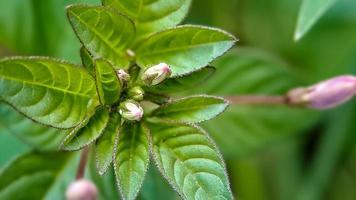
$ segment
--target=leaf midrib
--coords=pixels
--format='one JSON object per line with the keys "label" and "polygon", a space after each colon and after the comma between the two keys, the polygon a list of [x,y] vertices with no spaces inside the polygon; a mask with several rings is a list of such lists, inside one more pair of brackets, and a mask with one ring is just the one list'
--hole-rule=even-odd
{"label": "leaf midrib", "polygon": [[55,87],[31,81],[18,79],[14,78],[4,77],[1,79],[18,82],[24,84],[38,86],[45,88],[54,90],[63,92],[64,93],[68,93],[70,94],[79,96],[88,98],[89,99],[93,96],[89,95],[85,95],[84,93],[77,93],[73,91],[67,90],[60,88]]}
{"label": "leaf midrib", "polygon": [[230,42],[234,42],[231,40],[223,40],[221,41],[215,42],[211,42],[200,44],[190,45],[182,47],[179,47],[167,49],[155,51],[148,51],[148,53],[145,53],[139,54],[140,51],[138,51],[139,56],[152,55],[154,55],[159,54],[172,52],[177,51],[183,51],[189,49],[190,51],[190,49],[202,47],[212,45],[217,43]]}
{"label": "leaf midrib", "polygon": [[107,42],[103,36],[93,28],[86,23],[86,22],[81,19],[79,15],[75,14],[75,12],[71,11],[72,15],[76,17],[78,21],[85,25],[85,26],[89,28],[88,29],[100,38],[106,45],[118,55],[122,57],[123,57],[123,53],[118,52],[115,47],[114,47],[108,42]]}

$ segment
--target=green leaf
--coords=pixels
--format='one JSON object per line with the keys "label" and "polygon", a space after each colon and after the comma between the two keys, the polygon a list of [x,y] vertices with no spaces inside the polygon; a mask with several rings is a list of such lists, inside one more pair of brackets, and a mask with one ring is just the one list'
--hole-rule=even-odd
{"label": "green leaf", "polygon": [[95,82],[86,71],[80,68],[64,62],[47,58],[34,58],[9,58],[0,60],[0,98],[28,117],[40,123],[58,128],[70,128],[76,126],[79,122],[83,120],[88,110],[94,109],[96,99]]}
{"label": "green leaf", "polygon": [[121,120],[120,121],[120,116],[118,112],[113,112],[111,113],[110,114],[110,118],[108,123],[102,135],[97,141],[95,146],[96,158],[96,164],[99,174],[102,175],[106,172],[111,163],[113,159],[115,143],[115,139],[118,137]]}
{"label": "green leaf", "polygon": [[117,9],[134,20],[137,30],[137,36],[142,37],[151,33],[174,27],[180,23],[184,18],[188,12],[192,0],[103,0],[103,4],[106,5],[111,6]]}
{"label": "green leaf", "polygon": [[[316,120],[318,116],[317,112],[298,108],[292,108],[285,106],[241,105],[229,106],[229,109],[220,117],[203,124],[216,142],[220,145],[225,156],[230,156],[234,158],[254,152],[273,142],[278,141],[283,138],[294,136],[312,125]],[[242,49],[240,48],[220,58],[214,65],[218,68],[213,78],[206,81],[202,87],[197,87],[196,90],[191,90],[192,93],[202,93],[223,96],[254,95],[274,95],[283,94],[291,88],[297,87],[304,84],[299,83],[284,62],[277,57],[255,49]]]}
{"label": "green leaf", "polygon": [[183,124],[150,124],[150,129],[152,133],[153,141],[153,157],[160,171],[163,175],[179,194],[184,199],[232,199],[232,195],[230,190],[229,183],[224,162],[215,144],[203,130],[197,127]]}
{"label": "green leaf", "polygon": [[95,62],[95,72],[96,82],[97,88],[101,103],[104,105],[109,105],[113,104],[117,101],[119,100],[121,92],[121,83],[116,73],[116,72],[112,66],[109,62],[103,59],[97,59]]}
{"label": "green leaf", "polygon": [[123,199],[134,200],[142,186],[148,167],[149,161],[149,149],[148,129],[142,125],[138,123],[126,123],[122,128],[120,132],[118,141],[117,146],[117,151],[114,157],[114,165],[116,177],[119,189]]}
{"label": "green leaf", "polygon": [[77,164],[78,158],[77,154],[71,153],[34,153],[25,154],[17,158],[7,165],[0,173],[0,199],[5,200],[24,200],[33,199],[56,200],[64,199],[65,190],[69,184],[74,179],[76,170],[75,169]]}
{"label": "green leaf", "polygon": [[65,136],[64,131],[57,129],[48,127],[35,123],[31,120],[25,117],[14,110],[9,106],[4,104],[0,104],[0,116],[2,116],[0,119],[0,127],[2,127],[8,132],[14,135],[20,139],[20,140],[29,145],[33,148],[37,150],[44,151],[52,151],[57,150],[59,145],[61,141]]}
{"label": "green leaf", "polygon": [[297,26],[296,28],[294,37],[296,41],[297,41],[303,37],[312,27],[324,14],[327,10],[335,4],[338,0],[303,0],[302,3],[298,18]]}
{"label": "green leaf", "polygon": [[204,121],[209,120],[215,117],[226,109],[228,105],[226,101],[222,98],[211,96],[205,96],[202,95],[198,96],[192,96],[176,100],[163,105],[158,108],[154,111],[153,110],[152,116],[157,117],[161,119],[170,121],[174,122],[199,123]]}
{"label": "green leaf", "polygon": [[181,26],[154,34],[140,44],[136,50],[137,62],[143,69],[163,62],[169,64],[172,70],[172,75],[177,76],[193,72],[206,66],[217,57],[224,53],[233,46],[236,40],[233,36],[221,30],[207,27],[188,25]]}
{"label": "green leaf", "polygon": [[95,65],[93,60],[92,57],[92,56],[84,46],[82,46],[80,50],[81,62],[82,60],[83,67],[85,67],[88,72],[94,77],[95,77],[95,70],[94,65]]}
{"label": "green leaf", "polygon": [[215,68],[213,67],[208,66],[192,73],[183,76],[171,78],[156,86],[150,87],[145,88],[146,91],[162,94],[181,92],[181,91],[188,90],[202,83],[206,80],[212,76],[215,71]]}
{"label": "green leaf", "polygon": [[94,115],[86,119],[78,126],[72,130],[70,132],[66,138],[64,140],[61,145],[61,149],[71,151],[78,150],[90,144],[94,141],[99,138],[105,129],[109,121],[109,113],[108,109],[104,107],[99,107],[96,111]]}
{"label": "green leaf", "polygon": [[128,68],[130,63],[130,58],[126,53],[126,52],[135,36],[135,28],[133,23],[128,18],[109,8],[103,7],[92,7],[79,5],[75,5],[67,8],[68,17],[78,37],[89,52],[95,57],[103,57],[113,62],[116,68]]}

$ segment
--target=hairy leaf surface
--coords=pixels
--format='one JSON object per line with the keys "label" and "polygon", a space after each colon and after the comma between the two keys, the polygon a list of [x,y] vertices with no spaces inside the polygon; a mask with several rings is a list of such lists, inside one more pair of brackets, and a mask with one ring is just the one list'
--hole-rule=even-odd
{"label": "hairy leaf surface", "polygon": [[95,61],[95,75],[98,93],[100,98],[101,103],[104,105],[109,105],[113,104],[117,101],[119,100],[121,92],[121,83],[117,75],[116,76],[116,72],[112,66],[108,61],[101,59],[99,59]]}
{"label": "hairy leaf surface", "polygon": [[120,121],[120,116],[118,112],[114,112],[110,113],[110,118],[108,123],[106,127],[103,132],[102,136],[98,139],[95,146],[96,158],[96,163],[97,169],[100,175],[103,175],[107,170],[111,163],[113,159],[114,154],[115,140],[118,137],[121,120]]}
{"label": "hairy leaf surface", "polygon": [[117,145],[117,151],[115,155],[114,162],[115,172],[119,189],[121,193],[123,199],[131,200],[135,199],[142,186],[147,170],[149,162],[149,148],[148,129],[141,124],[137,123],[133,123],[131,124],[127,123],[121,129]]}
{"label": "hairy leaf surface", "polygon": [[191,123],[198,123],[204,121],[209,120],[213,118],[224,111],[228,105],[224,99],[218,97],[210,96],[205,96],[193,96],[180,99],[165,104],[153,111],[152,116],[154,116],[164,120]]}
{"label": "hairy leaf surface", "polygon": [[128,48],[135,36],[135,31],[134,24],[128,18],[109,8],[103,7],[93,7],[77,5],[67,7],[68,17],[78,37],[86,48],[95,57],[103,57],[113,62],[117,68],[128,68],[130,60],[126,52]]}
{"label": "hairy leaf surface", "polygon": [[84,118],[88,111],[94,108],[96,100],[95,82],[85,70],[67,63],[47,58],[11,58],[0,60],[0,98],[12,106],[17,110],[32,119],[40,123],[59,128],[70,128],[79,124]]}
{"label": "hairy leaf surface", "polygon": [[217,148],[213,142],[203,130],[197,127],[181,124],[150,124],[150,129],[152,133],[153,143],[153,155],[156,163],[163,175],[179,194],[184,199],[232,199],[232,195],[230,190],[228,178],[226,172],[225,165]]}
{"label": "hairy leaf surface", "polygon": [[198,70],[207,65],[217,57],[223,54],[234,45],[236,39],[231,35],[218,29],[209,28],[200,26],[187,25],[163,31],[152,35],[139,46],[136,50],[137,58],[137,62],[143,69],[163,62],[169,64],[172,70],[172,75],[177,76],[189,73]]}
{"label": "hairy leaf surface", "polygon": [[137,36],[141,37],[149,34],[155,32],[176,26],[183,20],[187,13],[191,4],[191,0],[103,0],[103,5],[113,6],[121,12],[133,19],[137,28]]}
{"label": "hairy leaf surface", "polygon": [[146,91],[151,91],[151,92],[163,94],[172,93],[183,92],[181,91],[189,90],[193,87],[197,86],[205,81],[212,76],[215,71],[214,67],[207,66],[209,67],[202,68],[202,69],[186,75],[178,77],[175,77],[168,79],[162,83],[156,86],[150,87],[145,88]]}
{"label": "hairy leaf surface", "polygon": [[99,107],[101,108],[98,108],[93,116],[89,117],[81,123],[78,127],[74,128],[64,140],[61,146],[62,149],[67,150],[73,151],[74,150],[78,150],[88,145],[94,141],[101,136],[101,135],[105,129],[109,121],[109,113],[108,109],[104,107]]}
{"label": "hairy leaf surface", "polygon": [[88,52],[88,50],[83,46],[82,48],[81,46],[80,53],[81,59],[83,66],[84,67],[85,67],[88,72],[94,77],[95,75],[94,62],[91,56],[90,52]]}

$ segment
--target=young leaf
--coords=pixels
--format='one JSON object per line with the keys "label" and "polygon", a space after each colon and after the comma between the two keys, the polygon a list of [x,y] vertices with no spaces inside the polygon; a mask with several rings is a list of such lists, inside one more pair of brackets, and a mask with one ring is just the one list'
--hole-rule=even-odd
{"label": "young leaf", "polygon": [[88,145],[101,136],[107,125],[109,120],[109,113],[108,109],[104,107],[99,107],[101,108],[98,108],[93,116],[84,120],[82,124],[79,126],[73,129],[69,134],[64,140],[61,145],[61,149],[71,151],[78,150]]}
{"label": "young leaf", "polygon": [[90,53],[83,45],[80,50],[80,54],[83,66],[84,67],[85,67],[88,72],[94,77],[95,76],[94,63],[94,62]]}
{"label": "young leaf", "polygon": [[86,48],[93,56],[106,58],[114,63],[116,68],[127,68],[129,65],[130,59],[126,52],[128,48],[135,36],[135,29],[133,23],[128,18],[109,8],[103,7],[93,7],[77,5],[67,7],[68,17],[78,37]]}
{"label": "young leaf", "polygon": [[153,141],[153,157],[159,169],[162,174],[179,194],[184,199],[232,199],[232,195],[230,190],[229,183],[224,162],[217,148],[213,142],[203,130],[197,127],[181,124],[150,124],[150,129],[152,133]]}
{"label": "young leaf", "polygon": [[65,190],[70,183],[75,175],[78,158],[78,154],[72,153],[41,153],[31,152],[23,155],[10,162],[6,167],[1,170],[0,175],[0,199],[5,200],[10,200],[41,199],[46,200],[61,199],[65,199]]}
{"label": "young leaf", "polygon": [[31,120],[20,114],[7,105],[0,102],[0,116],[5,116],[0,118],[0,124],[1,130],[7,131],[15,136],[35,150],[44,151],[53,151],[57,150],[60,143],[65,136],[64,131],[57,129],[41,125],[42,124],[35,123]]}
{"label": "young leaf", "polygon": [[123,199],[128,200],[134,200],[142,186],[143,181],[148,168],[149,160],[149,148],[148,129],[142,125],[138,123],[126,123],[122,128],[118,139],[116,152],[114,159],[114,164],[115,172],[119,190],[120,190]]}
{"label": "young leaf", "polygon": [[114,69],[111,64],[107,61],[103,59],[97,59],[95,62],[95,75],[97,88],[100,100],[103,105],[110,105],[115,103],[115,102],[119,100],[121,92],[121,84],[119,79]]}
{"label": "young leaf", "polygon": [[299,12],[298,20],[296,29],[294,37],[296,41],[297,41],[303,37],[322,16],[331,6],[337,2],[337,0],[303,0],[301,8]]}
{"label": "young leaf", "polygon": [[58,128],[70,128],[79,124],[84,118],[88,110],[93,109],[96,105],[96,99],[95,82],[85,70],[67,63],[47,58],[8,58],[0,61],[0,98],[28,117],[40,123]]}
{"label": "young leaf", "polygon": [[173,76],[177,76],[193,72],[207,65],[217,57],[224,53],[233,46],[236,40],[233,36],[218,29],[209,28],[200,26],[186,25],[156,33],[141,43],[136,50],[137,62],[142,68],[150,67],[159,63],[166,63],[171,66]]}
{"label": "young leaf", "polygon": [[119,133],[120,123],[120,116],[118,112],[114,112],[110,113],[110,118],[108,123],[102,135],[97,141],[95,146],[96,162],[97,169],[100,175],[103,175],[107,170],[111,163],[113,159],[113,156],[115,144],[115,140],[117,137]]}
{"label": "young leaf", "polygon": [[164,120],[191,123],[198,123],[204,121],[209,120],[221,113],[226,109],[228,105],[226,101],[222,98],[211,96],[193,96],[184,98],[165,104],[153,111],[152,116],[157,117]]}
{"label": "young leaf", "polygon": [[183,76],[171,78],[156,86],[150,87],[145,88],[146,91],[150,91],[150,92],[162,94],[173,93],[181,92],[185,90],[188,90],[202,83],[210,77],[212,76],[215,71],[215,67],[208,66],[192,73]]}
{"label": "young leaf", "polygon": [[137,36],[142,37],[151,33],[174,27],[182,21],[186,15],[189,9],[192,0],[155,0],[151,1],[143,0],[103,0],[103,4],[106,5],[111,6],[117,9],[134,20],[137,30]]}

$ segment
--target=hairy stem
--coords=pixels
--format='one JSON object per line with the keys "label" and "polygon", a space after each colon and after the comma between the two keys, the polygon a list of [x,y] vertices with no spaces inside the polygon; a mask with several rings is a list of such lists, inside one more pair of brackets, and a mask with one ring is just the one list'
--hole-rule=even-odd
{"label": "hairy stem", "polygon": [[88,157],[89,149],[88,147],[87,147],[83,149],[81,153],[80,162],[78,167],[76,176],[76,180],[82,179],[84,175]]}
{"label": "hairy stem", "polygon": [[232,105],[239,105],[243,104],[254,105],[290,105],[289,101],[288,100],[285,96],[277,96],[257,95],[255,96],[253,95],[249,96],[225,96],[224,98],[228,100],[231,104]]}

